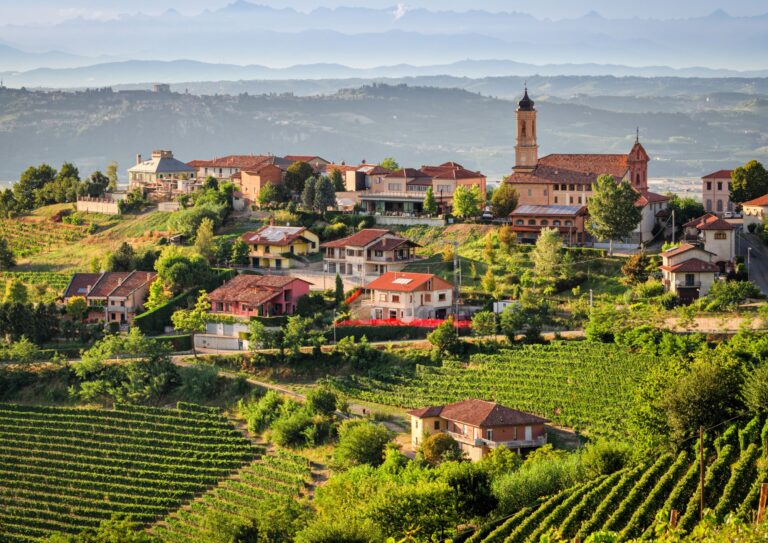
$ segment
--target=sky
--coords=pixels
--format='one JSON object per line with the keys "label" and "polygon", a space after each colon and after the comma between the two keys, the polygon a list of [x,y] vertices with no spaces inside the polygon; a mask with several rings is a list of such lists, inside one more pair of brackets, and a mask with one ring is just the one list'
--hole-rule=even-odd
{"label": "sky", "polygon": [[[358,6],[378,8],[391,7],[401,3],[407,8],[421,7],[462,11],[474,9],[483,9],[493,11],[521,11],[542,18],[560,19],[581,16],[593,10],[608,18],[636,17],[653,18],[674,18],[706,15],[717,9],[723,9],[732,15],[745,16],[768,13],[768,2],[761,0],[649,0],[640,3],[635,0],[412,0],[296,0],[292,1],[276,0],[252,0],[253,2],[279,7],[291,7],[305,12],[317,7]],[[7,24],[50,24],[80,16],[88,18],[110,18],[122,13],[141,12],[155,14],[172,8],[186,14],[194,14],[206,9],[218,9],[233,0],[24,0],[0,0],[0,26]]]}

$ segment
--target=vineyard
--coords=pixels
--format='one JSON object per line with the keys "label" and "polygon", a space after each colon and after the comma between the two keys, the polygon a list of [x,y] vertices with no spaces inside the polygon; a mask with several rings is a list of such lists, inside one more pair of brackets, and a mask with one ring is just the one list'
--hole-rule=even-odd
{"label": "vineyard", "polygon": [[497,354],[472,356],[468,365],[446,360],[441,367],[417,365],[414,371],[404,370],[372,373],[366,376],[353,375],[334,379],[331,384],[347,395],[368,401],[405,407],[417,407],[442,404],[473,398],[497,401],[509,407],[526,411],[549,418],[556,423],[595,435],[608,435],[614,437],[622,433],[621,423],[630,404],[634,387],[656,361],[653,357],[630,353],[614,345],[570,341],[505,349]]}
{"label": "vineyard", "polygon": [[219,519],[223,517],[233,526],[249,526],[261,511],[279,509],[286,500],[294,500],[310,480],[310,471],[308,461],[302,457],[280,451],[273,455],[266,455],[246,466],[194,501],[190,505],[174,513],[150,528],[154,535],[165,543],[182,543],[193,541],[200,543],[221,541],[221,533],[210,531],[220,523],[209,521],[213,518]]}
{"label": "vineyard", "polygon": [[215,410],[182,403],[175,409],[117,406],[112,410],[84,409],[0,404],[0,543],[25,543],[42,540],[54,532],[75,533],[98,524],[116,514],[130,515],[139,522],[150,523],[162,518],[187,500],[213,486],[256,456],[258,451]]}
{"label": "vineyard", "polygon": [[[549,530],[555,529],[567,540],[584,539],[591,534],[602,531],[616,532],[624,541],[651,535],[652,526],[659,513],[667,517],[672,509],[679,512],[678,527],[689,533],[699,521],[701,488],[699,481],[699,460],[695,454],[684,451],[675,456],[663,455],[651,463],[638,465],[568,489],[512,516],[477,530],[467,543],[533,543]],[[760,483],[768,481],[768,468],[760,460],[767,453],[768,423],[760,430],[760,422],[756,418],[741,430],[733,425],[705,452],[704,504],[721,522],[730,514],[735,514],[745,520],[751,520],[758,506]]]}
{"label": "vineyard", "polygon": [[28,287],[28,293],[29,301],[34,302],[48,302],[53,301],[59,298],[68,284],[71,278],[69,274],[58,273],[54,272],[0,272],[0,292],[4,292],[8,281],[15,279],[20,281]]}
{"label": "vineyard", "polygon": [[82,226],[76,226],[46,221],[29,221],[22,219],[1,219],[0,224],[0,236],[8,240],[9,246],[18,258],[22,258],[75,243],[86,237],[86,228]]}

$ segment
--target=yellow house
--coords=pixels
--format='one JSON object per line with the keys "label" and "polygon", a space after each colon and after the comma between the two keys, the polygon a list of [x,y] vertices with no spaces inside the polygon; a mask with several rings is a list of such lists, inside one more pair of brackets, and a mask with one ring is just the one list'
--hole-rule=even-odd
{"label": "yellow house", "polygon": [[303,227],[279,226],[268,225],[254,232],[248,232],[242,235],[242,239],[249,247],[249,255],[251,267],[255,268],[288,269],[295,266],[296,257],[304,257],[319,252],[319,239],[317,235]]}

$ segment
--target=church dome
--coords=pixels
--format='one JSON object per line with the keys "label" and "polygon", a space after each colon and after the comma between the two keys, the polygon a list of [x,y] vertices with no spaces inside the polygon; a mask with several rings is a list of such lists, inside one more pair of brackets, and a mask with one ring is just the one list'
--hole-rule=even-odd
{"label": "church dome", "polygon": [[524,97],[520,100],[519,105],[519,110],[524,111],[534,111],[534,101],[529,97],[526,86]]}

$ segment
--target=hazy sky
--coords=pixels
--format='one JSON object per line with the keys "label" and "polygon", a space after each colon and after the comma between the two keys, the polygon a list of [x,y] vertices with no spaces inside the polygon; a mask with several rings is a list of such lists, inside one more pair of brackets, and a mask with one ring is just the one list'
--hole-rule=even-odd
{"label": "hazy sky", "polygon": [[[762,0],[650,0],[639,2],[635,0],[420,0],[411,0],[400,2],[396,0],[252,0],[253,2],[280,7],[292,7],[305,12],[319,6],[331,7],[348,5],[382,8],[402,3],[407,7],[422,7],[459,10],[482,9],[497,11],[522,11],[536,16],[556,19],[579,16],[594,10],[607,17],[630,17],[669,18],[705,15],[717,9],[723,9],[734,15],[752,15],[768,13],[768,3]],[[183,13],[197,13],[205,9],[216,9],[229,3],[233,0],[25,0],[0,0],[0,25],[10,24],[51,23],[78,16],[93,18],[111,17],[121,13],[158,13],[170,8],[176,9]]]}

